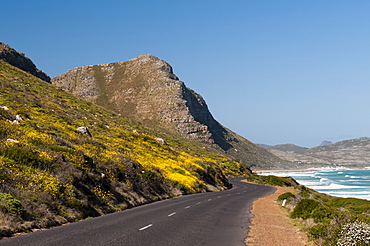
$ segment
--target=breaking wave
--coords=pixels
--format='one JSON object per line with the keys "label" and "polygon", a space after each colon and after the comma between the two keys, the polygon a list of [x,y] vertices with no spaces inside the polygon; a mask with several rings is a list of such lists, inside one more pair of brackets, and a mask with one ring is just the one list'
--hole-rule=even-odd
{"label": "breaking wave", "polygon": [[342,197],[351,197],[370,200],[370,169],[360,170],[351,170],[319,169],[321,170],[306,171],[278,172],[262,173],[262,175],[291,176],[301,184],[320,192],[335,196]]}

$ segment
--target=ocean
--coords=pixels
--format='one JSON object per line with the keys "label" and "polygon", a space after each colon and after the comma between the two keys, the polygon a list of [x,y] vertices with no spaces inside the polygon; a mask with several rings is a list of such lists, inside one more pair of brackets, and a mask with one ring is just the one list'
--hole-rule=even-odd
{"label": "ocean", "polygon": [[328,194],[333,196],[342,197],[351,197],[370,200],[370,169],[362,170],[344,170],[323,169],[319,170],[305,171],[273,172],[269,172],[259,173],[262,175],[290,176],[300,183],[319,192]]}

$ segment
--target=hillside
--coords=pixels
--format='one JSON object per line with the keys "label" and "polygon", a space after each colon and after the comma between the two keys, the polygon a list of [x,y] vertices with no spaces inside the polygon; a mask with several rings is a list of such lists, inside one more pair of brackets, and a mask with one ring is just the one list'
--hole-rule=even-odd
{"label": "hillside", "polygon": [[226,189],[230,187],[226,175],[247,175],[251,173],[248,167],[229,158],[215,153],[194,144],[181,141],[174,136],[146,128],[110,111],[64,91],[28,73],[0,60],[0,236],[9,235],[16,232],[51,226],[117,211],[130,207],[184,194]]}
{"label": "hillside", "polygon": [[275,155],[279,156],[280,158],[294,162],[298,162],[311,164],[324,165],[338,165],[348,167],[364,167],[370,165],[370,138],[366,137],[360,138],[341,141],[325,145],[315,147],[308,149],[287,150],[270,148],[269,151]]}
{"label": "hillside", "polygon": [[144,125],[172,135],[176,135],[180,138],[201,143],[203,147],[233,156],[237,160],[253,167],[262,168],[281,167],[288,164],[280,159],[223,126],[213,118],[204,99],[197,93],[185,86],[184,82],[180,81],[169,64],[152,55],[144,54],[127,61],[122,62],[81,67],[73,69],[52,79],[53,84],[65,90],[124,116],[139,122]]}

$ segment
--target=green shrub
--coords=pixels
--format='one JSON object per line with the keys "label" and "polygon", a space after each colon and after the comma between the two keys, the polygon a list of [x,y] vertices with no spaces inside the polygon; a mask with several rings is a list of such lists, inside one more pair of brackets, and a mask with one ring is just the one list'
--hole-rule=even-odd
{"label": "green shrub", "polygon": [[14,198],[13,197],[13,196],[7,193],[0,193],[0,208],[4,213],[8,213],[21,214],[22,210],[22,205],[20,201]]}
{"label": "green shrub", "polygon": [[311,199],[310,199],[304,198],[306,199],[302,199],[296,206],[291,214],[291,217],[294,218],[299,218],[306,219],[310,217],[311,217],[311,213],[318,207],[321,205],[318,201]]}
{"label": "green shrub", "polygon": [[278,198],[278,200],[281,200],[279,201],[291,198],[294,198],[295,196],[294,194],[290,192],[285,192],[287,193],[281,194]]}
{"label": "green shrub", "polygon": [[323,224],[319,224],[314,226],[309,229],[309,233],[312,237],[316,239],[318,238],[322,238],[326,236],[327,234],[327,226]]}
{"label": "green shrub", "polygon": [[251,175],[247,180],[251,182],[255,182],[261,184],[271,185],[276,186],[290,187],[294,187],[298,184],[293,178],[289,177],[279,177],[271,175],[266,176],[258,175]]}
{"label": "green shrub", "polygon": [[331,215],[331,210],[327,207],[323,205],[319,204],[313,211],[312,210],[311,217],[314,218],[315,222],[321,222],[325,219],[330,217]]}
{"label": "green shrub", "polygon": [[309,197],[311,193],[310,191],[306,186],[300,185],[299,187],[298,185],[299,192],[300,190],[300,195],[304,196],[305,197]]}
{"label": "green shrub", "polygon": [[370,201],[362,199],[354,198],[344,198],[336,197],[327,202],[327,204],[338,208],[345,208],[349,209],[353,211],[361,212],[363,213],[367,211],[370,211]]}
{"label": "green shrub", "polygon": [[158,177],[157,173],[149,170],[145,171],[142,175],[142,177],[146,180],[157,180],[158,178]]}
{"label": "green shrub", "polygon": [[0,108],[0,119],[3,120],[13,120],[15,118],[9,111],[2,108]]}
{"label": "green shrub", "polygon": [[48,163],[44,160],[39,157],[38,154],[33,152],[33,151],[20,147],[9,147],[11,148],[0,149],[0,155],[13,160],[17,163],[22,164],[20,165],[30,166],[38,168],[44,169],[48,167],[50,163]]}
{"label": "green shrub", "polygon": [[8,134],[8,130],[6,129],[0,128],[0,141],[2,139],[6,139]]}
{"label": "green shrub", "polygon": [[63,152],[71,154],[76,154],[76,151],[73,149],[63,146],[56,145],[52,145],[47,147],[49,148],[49,149],[56,152]]}

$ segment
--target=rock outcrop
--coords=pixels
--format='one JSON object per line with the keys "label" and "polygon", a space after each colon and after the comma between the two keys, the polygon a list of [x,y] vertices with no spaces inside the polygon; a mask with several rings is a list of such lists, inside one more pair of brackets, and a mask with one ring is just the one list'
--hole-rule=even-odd
{"label": "rock outcrop", "polygon": [[37,68],[35,64],[27,57],[22,53],[15,50],[8,45],[4,43],[0,42],[0,59],[24,71],[28,72],[37,77],[45,81],[50,83],[50,77],[42,71],[38,69]]}
{"label": "rock outcrop", "polygon": [[146,126],[162,130],[179,133],[183,137],[204,143],[206,147],[214,147],[227,152],[241,161],[245,161],[249,164],[279,162],[277,158],[265,150],[227,129],[214,119],[210,112],[204,99],[197,93],[185,86],[184,82],[180,81],[173,71],[172,67],[166,62],[148,54],[144,54],[128,61],[108,64],[86,66],[73,69],[52,79],[51,82],[58,87],[105,107],[122,115],[140,122]]}

